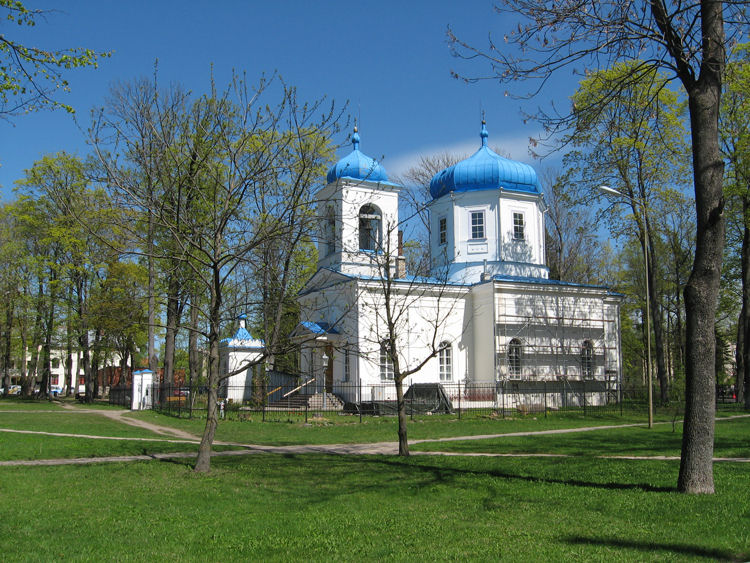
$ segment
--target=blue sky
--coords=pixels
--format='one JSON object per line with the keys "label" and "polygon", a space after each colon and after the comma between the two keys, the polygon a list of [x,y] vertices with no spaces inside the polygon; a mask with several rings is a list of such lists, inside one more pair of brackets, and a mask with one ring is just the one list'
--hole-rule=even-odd
{"label": "blue sky", "polygon": [[[486,45],[489,31],[499,37],[516,24],[495,14],[490,1],[478,0],[462,3],[447,1],[276,1],[272,2],[165,0],[139,1],[91,0],[26,0],[29,7],[58,9],[30,31],[1,23],[0,32],[25,44],[46,48],[85,47],[114,53],[97,68],[68,72],[72,92],[58,97],[75,108],[78,124],[64,111],[45,111],[0,122],[0,183],[4,199],[12,198],[13,183],[42,155],[64,150],[83,156],[88,152],[80,127],[86,129],[91,108],[103,104],[110,83],[153,74],[154,60],[158,58],[160,83],[178,82],[198,94],[208,90],[211,63],[218,85],[226,85],[233,70],[246,73],[251,83],[263,73],[278,72],[287,83],[297,86],[301,100],[326,96],[340,104],[349,102],[349,115],[359,118],[362,151],[381,160],[390,176],[403,172],[422,155],[448,150],[470,154],[479,147],[480,113],[485,110],[490,143],[516,159],[531,162],[527,139],[540,131],[538,124],[524,124],[520,109],[524,102],[503,95],[506,88],[490,80],[470,85],[451,77],[451,69],[470,75],[487,74],[488,67],[451,57],[445,31],[449,24],[457,35],[476,45]],[[548,104],[553,98],[564,108],[576,84],[568,72],[525,108]],[[537,168],[560,160],[554,157]],[[346,142],[346,132],[336,142]]]}

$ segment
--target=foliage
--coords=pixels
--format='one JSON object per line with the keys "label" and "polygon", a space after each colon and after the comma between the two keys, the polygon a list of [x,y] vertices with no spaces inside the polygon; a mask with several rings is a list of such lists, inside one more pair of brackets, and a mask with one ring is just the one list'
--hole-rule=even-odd
{"label": "foliage", "polygon": [[[75,113],[72,106],[56,100],[52,97],[55,90],[61,89],[66,92],[70,85],[63,75],[65,71],[85,67],[97,67],[99,59],[111,55],[107,52],[98,53],[91,49],[79,48],[51,50],[21,44],[8,35],[0,33],[0,116],[6,117],[37,110],[44,107],[60,107],[70,113]],[[0,0],[0,13],[7,24],[31,28],[36,26],[50,11],[28,8],[19,0]]]}

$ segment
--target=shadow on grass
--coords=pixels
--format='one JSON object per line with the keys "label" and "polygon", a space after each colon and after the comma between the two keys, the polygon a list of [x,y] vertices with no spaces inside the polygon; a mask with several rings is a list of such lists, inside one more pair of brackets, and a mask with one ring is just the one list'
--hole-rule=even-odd
{"label": "shadow on grass", "polygon": [[633,549],[646,552],[663,551],[686,556],[701,557],[717,561],[743,561],[747,560],[748,554],[734,554],[726,550],[706,548],[698,546],[685,544],[667,543],[641,542],[616,538],[597,538],[581,536],[571,536],[563,540],[574,545],[582,545],[611,547]]}
{"label": "shadow on grass", "polygon": [[[632,483],[612,481],[606,482],[598,482],[591,480],[553,477],[542,475],[527,474],[495,468],[490,469],[463,467],[454,467],[455,460],[443,460],[446,464],[425,463],[425,459],[412,457],[404,459],[386,456],[316,456],[312,457],[308,454],[284,454],[280,457],[272,453],[268,460],[282,472],[280,459],[285,464],[291,463],[296,466],[298,462],[310,472],[315,473],[312,468],[319,465],[325,468],[325,473],[335,481],[335,475],[340,471],[342,478],[338,483],[338,492],[328,491],[328,495],[342,493],[346,486],[344,476],[353,468],[362,475],[379,475],[377,471],[362,473],[356,466],[388,469],[394,475],[400,475],[395,482],[384,484],[381,479],[373,478],[371,484],[376,487],[391,486],[399,487],[406,480],[415,479],[414,485],[425,486],[433,483],[455,485],[457,480],[464,476],[477,477],[488,477],[520,482],[555,484],[604,490],[642,491],[652,493],[671,493],[677,491],[676,487],[653,486],[647,483]],[[248,462],[246,456],[214,458],[212,464],[217,467],[228,467],[237,463],[241,464]],[[360,480],[355,487],[370,486]],[[177,463],[185,464],[186,460],[181,460]]]}
{"label": "shadow on grass", "polygon": [[479,470],[430,465],[420,463],[416,465],[412,463],[384,458],[373,458],[370,462],[395,467],[416,467],[432,473],[440,481],[446,481],[445,476],[450,474],[451,478],[461,475],[484,476],[529,482],[538,482],[608,490],[640,490],[646,492],[655,492],[660,493],[677,491],[677,487],[660,487],[642,483],[627,483],[611,482],[603,483],[574,479],[562,479],[520,474],[497,470]]}

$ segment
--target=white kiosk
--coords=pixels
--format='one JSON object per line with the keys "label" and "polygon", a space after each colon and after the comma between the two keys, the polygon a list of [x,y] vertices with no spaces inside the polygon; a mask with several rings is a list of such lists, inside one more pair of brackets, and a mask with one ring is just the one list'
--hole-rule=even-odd
{"label": "white kiosk", "polygon": [[144,410],[152,408],[153,390],[153,383],[154,373],[149,370],[140,370],[132,373],[132,393],[131,410]]}

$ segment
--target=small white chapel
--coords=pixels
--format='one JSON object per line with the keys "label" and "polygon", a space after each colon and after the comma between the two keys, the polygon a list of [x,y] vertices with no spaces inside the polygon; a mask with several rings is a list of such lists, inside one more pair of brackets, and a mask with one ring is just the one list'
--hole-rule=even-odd
{"label": "small white chapel", "polygon": [[352,138],[353,150],[331,167],[316,202],[321,228],[317,271],[299,294],[302,321],[293,335],[301,342],[300,373],[320,391],[330,392],[351,403],[394,399],[392,356],[384,341],[388,320],[398,323],[399,363],[402,369],[422,366],[405,380],[405,389],[414,383],[441,383],[447,388],[461,383],[466,399],[491,399],[495,389],[510,382],[524,383],[597,381],[608,390],[618,389],[622,370],[619,317],[621,296],[604,287],[550,280],[545,262],[545,203],[533,166],[499,156],[488,147],[488,131],[482,121],[479,148],[472,156],[436,174],[431,180],[429,209],[431,275],[417,278],[405,271],[400,239],[399,198],[402,186],[390,181],[383,166],[360,151],[360,137],[355,126]]}

